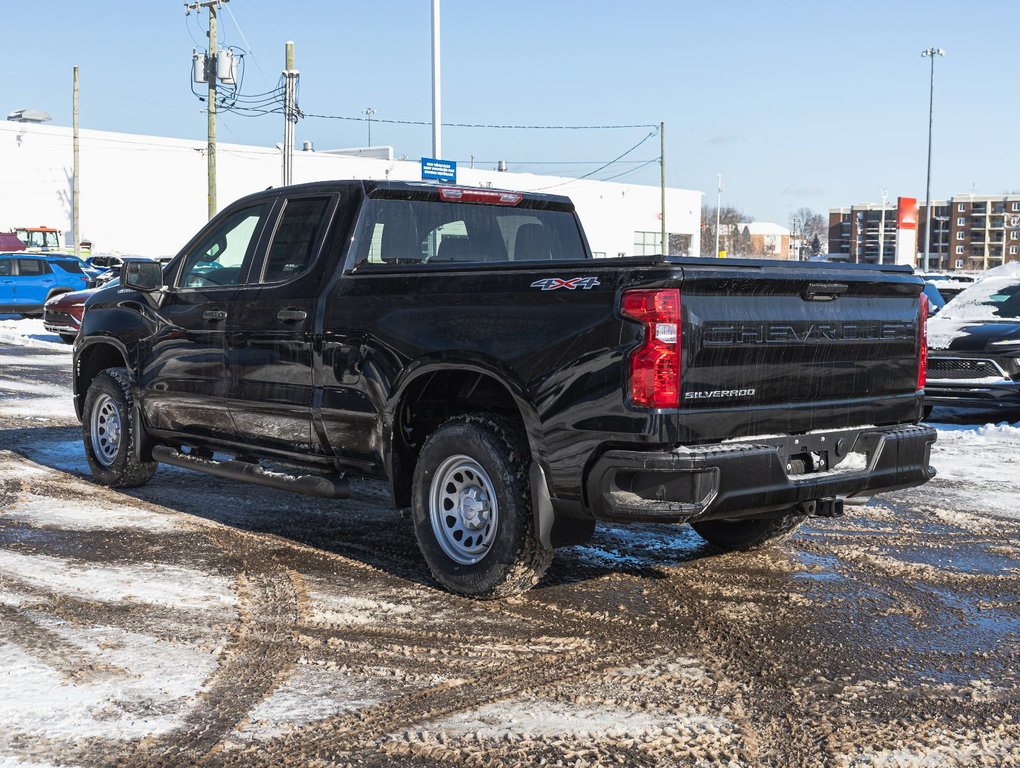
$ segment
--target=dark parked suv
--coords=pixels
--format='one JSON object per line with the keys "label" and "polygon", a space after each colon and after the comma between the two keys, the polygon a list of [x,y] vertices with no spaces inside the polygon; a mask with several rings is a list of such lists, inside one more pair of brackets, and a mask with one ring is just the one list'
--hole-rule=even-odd
{"label": "dark parked suv", "polygon": [[266,191],[238,201],[218,215],[166,266],[128,260],[117,285],[91,296],[75,346],[74,389],[87,457],[96,480],[116,487],[145,483],[159,461],[254,483],[332,498],[349,496],[351,474],[386,479],[396,506],[411,508],[419,545],[436,579],[456,592],[485,598],[514,594],[538,582],[557,547],[587,540],[597,521],[689,523],[708,541],[727,549],[749,549],[785,537],[810,515],[841,515],[844,498],[925,483],[934,473],[928,462],[935,431],[918,423],[923,406],[924,336],[922,282],[902,267],[651,257],[594,260],[572,205],[567,197],[417,183],[356,181],[311,184]]}

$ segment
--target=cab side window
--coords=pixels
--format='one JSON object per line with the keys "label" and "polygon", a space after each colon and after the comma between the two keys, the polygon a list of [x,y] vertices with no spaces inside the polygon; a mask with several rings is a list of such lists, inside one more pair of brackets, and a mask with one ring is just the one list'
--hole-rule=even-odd
{"label": "cab side window", "polygon": [[192,250],[185,259],[178,277],[177,286],[181,288],[196,288],[234,286],[240,283],[246,263],[254,249],[262,223],[270,207],[268,202],[238,210],[230,215]]}
{"label": "cab side window", "polygon": [[305,271],[311,265],[326,224],[326,216],[330,201],[329,197],[301,198],[288,200],[273,236],[262,280],[266,283],[286,281]]}
{"label": "cab side window", "polygon": [[12,274],[12,267],[13,259],[0,259],[0,277],[11,276]]}

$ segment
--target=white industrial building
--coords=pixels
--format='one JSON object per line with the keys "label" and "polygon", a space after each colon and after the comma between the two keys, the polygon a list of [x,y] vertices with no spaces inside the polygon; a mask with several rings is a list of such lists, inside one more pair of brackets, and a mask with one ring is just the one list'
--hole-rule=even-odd
{"label": "white industrial building", "polygon": [[[80,131],[80,238],[93,242],[93,251],[158,257],[176,253],[207,220],[206,142],[100,131]],[[466,168],[458,166],[458,184],[565,194],[573,199],[596,256],[643,255],[661,252],[660,189],[654,186],[584,180]],[[0,187],[0,232],[23,226],[52,226],[65,232],[63,243],[72,244],[72,129],[65,127],[30,123],[0,122],[0,161],[4,182]],[[332,179],[369,179],[420,180],[422,167],[418,161],[394,160],[384,148],[380,157],[308,150],[295,152],[293,175],[294,183]],[[282,157],[280,149],[219,143],[217,154],[218,202],[221,209],[238,197],[282,183]],[[666,192],[666,222],[673,253],[698,254],[702,192],[670,188]]]}

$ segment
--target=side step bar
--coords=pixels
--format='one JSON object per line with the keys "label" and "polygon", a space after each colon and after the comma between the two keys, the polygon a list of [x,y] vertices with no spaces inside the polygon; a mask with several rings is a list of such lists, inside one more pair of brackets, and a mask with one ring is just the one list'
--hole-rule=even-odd
{"label": "side step bar", "polygon": [[351,483],[346,477],[332,478],[315,475],[302,475],[298,476],[274,472],[267,472],[261,465],[251,462],[235,460],[220,461],[193,456],[164,445],[157,445],[152,448],[152,456],[158,462],[194,470],[219,477],[247,482],[276,489],[289,491],[316,497],[336,499],[346,499],[351,497]]}

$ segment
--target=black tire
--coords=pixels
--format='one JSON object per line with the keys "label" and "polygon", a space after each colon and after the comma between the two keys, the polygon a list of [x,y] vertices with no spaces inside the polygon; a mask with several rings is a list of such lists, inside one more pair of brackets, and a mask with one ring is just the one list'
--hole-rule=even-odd
{"label": "black tire", "polygon": [[[543,548],[536,539],[531,506],[529,475],[530,450],[520,428],[491,415],[467,415],[445,421],[425,442],[415,468],[412,498],[412,516],[420,549],[435,579],[454,593],[484,599],[502,598],[522,593],[536,585],[552,561],[553,553]],[[481,513],[464,506],[464,495],[483,500]],[[442,506],[455,492],[460,500],[452,509]],[[480,553],[463,552],[475,536]],[[459,490],[449,491],[462,467]],[[491,490],[495,505],[487,498],[487,490]],[[472,555],[477,558],[473,563],[463,561]],[[481,514],[488,523],[478,522]],[[435,526],[431,513],[436,510]],[[450,481],[441,486],[444,476]],[[471,524],[482,526],[473,531]],[[463,537],[456,538],[458,528]]]}
{"label": "black tire", "polygon": [[[112,487],[134,487],[143,485],[149,481],[158,466],[155,461],[139,461],[135,451],[137,438],[131,416],[133,404],[131,381],[128,371],[123,368],[110,368],[101,372],[93,379],[85,397],[82,416],[83,441],[86,456],[94,478],[101,484]],[[96,419],[107,425],[107,435],[111,435],[110,426],[113,417],[117,422],[115,440],[105,439],[100,435],[98,447],[93,439],[93,426]],[[103,413],[97,413],[97,407],[107,414],[104,422]]]}
{"label": "black tire", "polygon": [[70,334],[62,333],[58,335],[63,343],[68,344],[73,344],[76,339],[76,335]]}
{"label": "black tire", "polygon": [[808,517],[801,514],[790,514],[782,516],[760,519],[738,520],[716,520],[691,523],[694,530],[704,539],[711,544],[725,550],[748,551],[779,543],[789,538]]}

